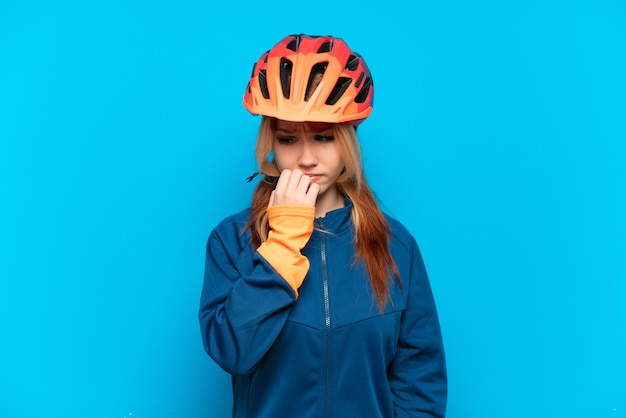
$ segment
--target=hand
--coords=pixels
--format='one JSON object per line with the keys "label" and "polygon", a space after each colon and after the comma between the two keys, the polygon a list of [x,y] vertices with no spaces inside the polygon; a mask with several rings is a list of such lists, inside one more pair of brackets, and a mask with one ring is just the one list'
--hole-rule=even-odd
{"label": "hand", "polygon": [[276,186],[270,197],[268,207],[278,205],[289,204],[311,206],[315,206],[316,200],[320,189],[318,184],[311,182],[310,178],[298,169],[293,170],[285,169],[281,173]]}

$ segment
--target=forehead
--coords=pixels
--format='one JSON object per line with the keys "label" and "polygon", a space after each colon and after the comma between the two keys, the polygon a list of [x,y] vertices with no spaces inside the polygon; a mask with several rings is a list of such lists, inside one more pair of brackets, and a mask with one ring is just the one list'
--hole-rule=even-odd
{"label": "forehead", "polygon": [[280,120],[276,120],[276,124],[275,127],[277,131],[290,132],[306,131],[315,132],[320,132],[332,129],[332,124],[324,122],[295,122]]}

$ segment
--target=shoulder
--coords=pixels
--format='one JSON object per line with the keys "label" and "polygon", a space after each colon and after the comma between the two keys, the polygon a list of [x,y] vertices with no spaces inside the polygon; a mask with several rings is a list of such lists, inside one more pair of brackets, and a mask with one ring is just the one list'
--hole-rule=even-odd
{"label": "shoulder", "polygon": [[390,242],[390,249],[396,258],[401,252],[412,258],[421,260],[422,257],[421,252],[416,240],[412,234],[403,223],[392,217],[387,214],[384,214],[390,228],[391,233]]}
{"label": "shoulder", "polygon": [[250,209],[248,208],[234,214],[230,215],[226,217],[218,223],[214,229],[214,231],[228,230],[234,227],[243,228],[249,219]]}
{"label": "shoulder", "polygon": [[249,241],[250,231],[246,229],[246,223],[248,222],[250,210],[249,209],[245,209],[232,215],[228,216],[219,222],[212,231],[208,239],[209,243],[212,241],[218,241],[223,242],[224,245],[229,247],[237,243],[239,248],[243,243]]}
{"label": "shoulder", "polygon": [[390,228],[392,241],[396,241],[403,245],[409,249],[415,245],[415,239],[411,233],[401,222],[387,214],[384,214],[387,222]]}
{"label": "shoulder", "polygon": [[413,282],[413,278],[420,280],[427,279],[427,276],[421,251],[416,240],[406,226],[394,218],[385,214],[389,226],[391,231],[389,246],[390,252],[400,271],[401,277],[412,277],[408,280]]}

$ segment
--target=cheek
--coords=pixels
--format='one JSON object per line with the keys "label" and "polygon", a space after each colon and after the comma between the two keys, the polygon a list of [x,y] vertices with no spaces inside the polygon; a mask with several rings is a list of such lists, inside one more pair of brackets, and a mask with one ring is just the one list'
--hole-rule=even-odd
{"label": "cheek", "polygon": [[341,168],[343,170],[345,166],[345,162],[342,156],[339,156],[338,159],[338,164]]}
{"label": "cheek", "polygon": [[289,151],[290,150],[283,147],[274,147],[273,152],[273,158],[279,170],[281,171],[287,168],[291,169],[293,164],[293,157]]}
{"label": "cheek", "polygon": [[341,153],[338,146],[334,149],[334,150],[332,159],[334,168],[340,171],[342,171],[345,166],[345,162]]}

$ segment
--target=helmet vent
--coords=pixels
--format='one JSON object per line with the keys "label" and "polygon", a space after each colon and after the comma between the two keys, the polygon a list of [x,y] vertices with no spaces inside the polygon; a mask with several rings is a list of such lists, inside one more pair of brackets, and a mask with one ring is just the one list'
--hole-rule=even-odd
{"label": "helmet vent", "polygon": [[330,105],[334,105],[341,97],[351,83],[353,79],[346,77],[340,77],[334,87],[326,101],[325,104]]}
{"label": "helmet vent", "polygon": [[270,96],[267,84],[266,74],[266,70],[260,70],[259,73],[258,78],[259,82],[259,86],[261,90],[262,95],[264,99],[268,99],[271,97]]}
{"label": "helmet vent", "polygon": [[368,95],[372,85],[372,79],[371,77],[367,77],[364,82],[363,86],[361,90],[354,99],[356,103],[364,103]]}
{"label": "helmet vent", "polygon": [[355,84],[355,87],[358,88],[363,80],[364,76],[364,72],[361,72],[361,73],[358,78]]}
{"label": "helmet vent", "polygon": [[293,40],[286,46],[286,48],[295,52],[297,52],[299,48],[300,44],[301,37],[299,35],[295,35]]}
{"label": "helmet vent", "polygon": [[350,71],[354,71],[357,69],[359,62],[360,61],[358,57],[354,55],[350,55],[347,62],[345,69]]}
{"label": "helmet vent", "polygon": [[280,65],[280,77],[284,98],[289,99],[290,97],[290,85],[292,72],[293,64],[289,59],[281,58]]}
{"label": "helmet vent", "polygon": [[257,63],[256,62],[253,64],[252,71],[250,78],[254,77],[256,67]]}
{"label": "helmet vent", "polygon": [[329,62],[321,62],[316,64],[312,67],[306,89],[305,101],[308,101],[321,81],[322,77],[325,72]]}
{"label": "helmet vent", "polygon": [[327,42],[325,42],[325,43],[321,45],[317,51],[317,53],[322,53],[331,52],[333,47],[333,42],[331,41]]}

